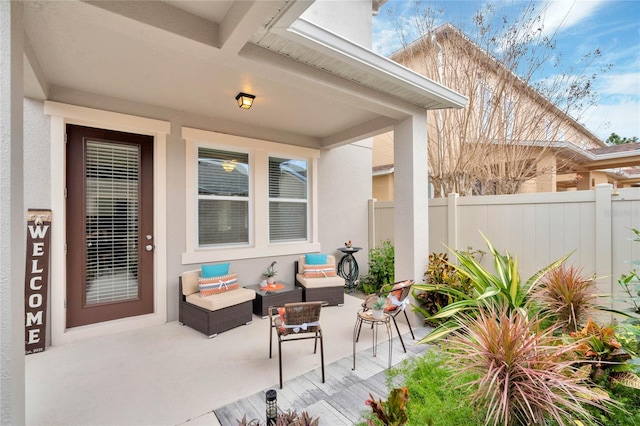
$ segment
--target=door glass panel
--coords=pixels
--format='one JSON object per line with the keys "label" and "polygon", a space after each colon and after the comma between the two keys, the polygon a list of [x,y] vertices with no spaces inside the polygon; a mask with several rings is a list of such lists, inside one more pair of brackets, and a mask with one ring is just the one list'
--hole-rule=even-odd
{"label": "door glass panel", "polygon": [[139,170],[140,154],[138,145],[110,143],[89,140],[86,144],[86,224],[87,246],[85,261],[86,274],[85,301],[87,305],[134,299],[138,299],[138,221],[140,182]]}

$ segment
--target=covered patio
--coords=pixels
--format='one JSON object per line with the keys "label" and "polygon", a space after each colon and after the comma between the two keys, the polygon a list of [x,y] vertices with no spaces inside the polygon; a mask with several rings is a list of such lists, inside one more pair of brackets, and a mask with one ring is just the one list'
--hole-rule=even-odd
{"label": "covered patio", "polygon": [[[238,401],[237,407],[245,407],[248,401],[254,401],[251,411],[247,408],[247,418],[255,418],[259,412],[264,416],[264,405],[256,406],[256,394],[270,388],[278,390],[280,408],[285,411],[300,403],[292,402],[292,395],[302,398],[317,398],[319,403],[303,408],[315,417],[321,417],[321,424],[343,424],[344,417],[337,417],[329,402],[321,403],[319,392],[302,390],[300,376],[305,375],[306,381],[329,394],[345,390],[348,385],[355,385],[360,391],[352,397],[368,396],[366,383],[354,383],[358,378],[364,381],[384,371],[387,366],[387,342],[384,331],[379,333],[378,356],[373,358],[371,350],[372,342],[370,330],[363,330],[359,343],[356,370],[351,373],[352,335],[356,314],[362,299],[346,294],[344,307],[324,307],[320,317],[325,339],[326,384],[322,384],[319,371],[320,357],[312,354],[312,342],[304,341],[283,345],[284,389],[278,389],[278,362],[276,345],[273,359],[268,358],[269,320],[254,316],[253,323],[220,334],[212,339],[175,321],[153,327],[80,341],[72,344],[49,348],[44,352],[26,357],[26,424],[33,425],[202,425],[233,424],[234,409],[226,407],[219,421],[214,411]],[[407,346],[407,355],[403,350],[393,329],[393,365],[428,348],[424,345],[416,347],[410,336],[406,323],[400,316],[398,322]],[[429,332],[427,328],[413,324],[417,339]],[[363,399],[359,405],[349,403],[351,410],[358,412],[366,409]],[[369,390],[377,397],[387,398],[379,386]]]}
{"label": "covered patio", "polygon": [[[139,423],[179,424],[212,409],[210,388],[222,394],[221,398],[239,398],[233,392],[254,391],[272,383],[253,383],[269,361],[256,355],[253,370],[230,363],[259,352],[244,345],[255,342],[243,333],[265,323],[261,321],[210,341],[193,333],[193,344],[181,340],[192,332],[176,325],[178,314],[178,276],[205,263],[228,262],[246,285],[260,282],[265,266],[277,260],[281,281],[294,282],[293,262],[303,253],[334,253],[349,239],[362,248],[359,260],[365,274],[366,254],[374,244],[368,239],[367,204],[371,196],[371,136],[393,129],[395,134],[396,194],[395,273],[398,279],[421,279],[428,252],[426,110],[464,107],[468,99],[371,51],[371,16],[380,1],[331,2],[307,0],[239,1],[168,1],[130,2],[46,1],[0,1],[0,76],[0,136],[1,203],[0,348],[1,356],[0,419],[7,424],[78,423],[115,423],[126,418]],[[91,178],[83,173],[85,157],[67,146],[84,146],[68,135],[81,128],[143,138],[144,154],[130,169],[140,172],[140,204],[134,222],[142,224],[132,237],[131,263],[146,266],[137,270],[140,291],[122,302],[87,303],[87,266],[82,253],[91,242],[91,204],[81,189]],[[25,211],[34,208],[50,210],[55,222],[51,230],[46,308],[39,335],[47,348],[43,354],[25,356]],[[199,194],[199,151],[242,157],[249,173],[247,195],[240,200],[242,215],[215,215],[220,221],[208,223],[200,204],[236,205],[230,194]],[[269,165],[289,161],[306,163],[308,180],[304,197],[295,200],[268,188],[269,179],[279,180]],[[270,212],[281,204],[292,208],[300,232],[293,238],[277,233],[281,217]],[[212,244],[201,240],[201,221],[222,235],[242,224],[233,244]],[[239,108],[235,98],[241,92],[256,96],[251,110]],[[350,344],[333,343],[345,353],[331,355],[331,340],[327,341],[328,362],[351,351]],[[145,306],[129,315],[118,310],[135,299]],[[98,215],[115,217],[118,203],[108,204]],[[153,332],[173,329],[181,336],[162,339]],[[189,387],[194,378],[205,381],[209,388]],[[56,413],[75,413],[79,418],[59,419]],[[178,407],[185,412],[168,416],[167,407]],[[350,342],[351,318],[342,332]],[[139,417],[119,417],[129,409]],[[77,312],[87,313],[80,322],[73,319]],[[162,365],[152,356],[165,353]],[[80,196],[67,198],[74,186]],[[122,141],[108,140],[105,145],[116,146]],[[199,399],[208,403],[188,408]],[[68,165],[80,165],[75,173]],[[209,375],[223,370],[222,377]]]}

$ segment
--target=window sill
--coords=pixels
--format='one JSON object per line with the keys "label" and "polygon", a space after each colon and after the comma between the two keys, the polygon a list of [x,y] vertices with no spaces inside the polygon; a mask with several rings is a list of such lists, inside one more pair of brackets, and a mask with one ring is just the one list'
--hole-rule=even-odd
{"label": "window sill", "polygon": [[234,248],[205,249],[182,253],[182,264],[184,265],[233,260],[251,259],[256,258],[290,255],[313,252],[317,252],[321,250],[320,243],[315,243],[306,242],[302,243],[292,243],[274,244],[261,248],[250,247]]}

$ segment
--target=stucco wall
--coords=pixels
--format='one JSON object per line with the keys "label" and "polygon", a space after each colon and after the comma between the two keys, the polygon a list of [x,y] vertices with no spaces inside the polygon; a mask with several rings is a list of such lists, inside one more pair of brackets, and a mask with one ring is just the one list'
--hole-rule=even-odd
{"label": "stucco wall", "polygon": [[360,143],[345,146],[329,151],[322,151],[319,163],[319,234],[323,252],[335,254],[338,261],[343,255],[335,250],[351,239],[353,246],[364,248],[355,255],[361,275],[368,271],[368,201],[371,197],[371,141],[367,140]]}
{"label": "stucco wall", "polygon": [[24,172],[25,192],[24,197],[25,209],[34,208],[51,208],[51,196],[49,183],[50,177],[50,119],[44,115],[43,102],[24,98],[24,105]]}
{"label": "stucco wall", "polygon": [[[190,202],[185,191],[185,143],[180,134],[182,126],[217,131],[208,118],[162,108],[86,93],[56,89],[54,96],[56,101],[93,108],[164,120],[171,122],[171,133],[167,136],[166,169],[167,229],[167,261],[165,266],[167,279],[167,316],[169,321],[176,320],[178,315],[178,277],[184,271],[198,268],[200,265],[183,265],[181,260],[186,244],[185,228],[186,214],[186,203]],[[362,271],[367,269],[367,201],[371,196],[371,142],[364,142],[321,152],[318,162],[318,197],[319,213],[318,232],[322,251],[342,255],[335,250],[350,238],[356,244],[365,248],[357,257]],[[50,206],[49,177],[51,166],[48,160],[51,138],[48,118],[43,114],[43,102],[29,100],[25,109],[25,129],[29,129],[28,140],[29,151],[24,163],[37,162],[37,169],[27,179],[25,193],[29,194],[27,200],[29,206],[46,207]],[[262,278],[261,274],[272,259],[267,258],[232,260],[232,269],[242,272],[243,284],[258,283]],[[294,281],[293,262],[298,255],[275,257],[278,263],[279,279],[290,282]],[[54,220],[64,220],[58,212],[54,212]]]}

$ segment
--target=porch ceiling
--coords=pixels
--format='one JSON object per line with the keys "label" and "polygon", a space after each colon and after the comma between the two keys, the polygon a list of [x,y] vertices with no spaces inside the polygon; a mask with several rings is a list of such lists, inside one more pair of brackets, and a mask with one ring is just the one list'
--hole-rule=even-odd
{"label": "porch ceiling", "polygon": [[[85,99],[83,93],[100,95],[112,100],[124,100],[200,118],[199,123],[206,122],[227,132],[305,146],[324,148],[340,145],[383,131],[414,108],[458,107],[464,104],[464,98],[423,78],[405,83],[406,79],[380,72],[365,64],[335,59],[345,57],[345,51],[334,52],[330,63],[321,59],[330,57],[312,40],[287,40],[286,47],[294,56],[281,51],[282,43],[273,46],[272,25],[288,26],[313,2],[305,0],[221,1],[174,1],[125,2],[39,1],[24,2],[25,42],[25,94],[29,97],[72,103]],[[239,109],[234,98],[241,91],[256,95],[255,106],[249,111]],[[266,35],[269,42],[256,43],[255,37],[261,38]],[[456,101],[450,103],[446,98],[453,95]]]}

